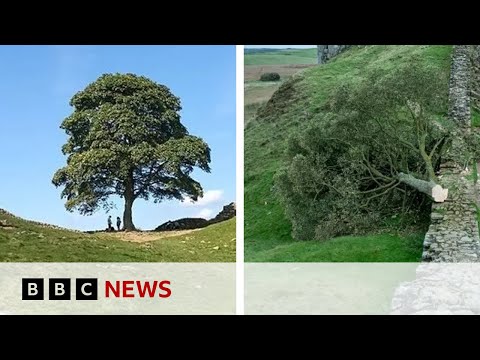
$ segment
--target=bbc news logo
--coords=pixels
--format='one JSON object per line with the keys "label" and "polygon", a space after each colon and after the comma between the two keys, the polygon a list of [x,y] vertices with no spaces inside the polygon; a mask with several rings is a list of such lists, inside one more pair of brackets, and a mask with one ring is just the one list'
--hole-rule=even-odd
{"label": "bbc news logo", "polygon": [[[120,281],[105,281],[103,285],[104,294],[105,298],[167,298],[171,296],[170,281],[166,280],[160,281],[146,281],[132,280]],[[48,300],[72,300],[72,279],[68,278],[48,278]],[[77,278],[75,281],[75,300],[98,300],[99,293],[98,278]],[[45,300],[45,279],[41,278],[22,278],[22,300]]]}
{"label": "bbc news logo", "polygon": [[[50,278],[48,281],[48,300],[71,300],[71,278]],[[94,278],[77,278],[75,281],[75,300],[98,300],[98,279]],[[22,281],[22,300],[44,300],[45,286],[44,288],[45,279],[41,278],[24,278]]]}

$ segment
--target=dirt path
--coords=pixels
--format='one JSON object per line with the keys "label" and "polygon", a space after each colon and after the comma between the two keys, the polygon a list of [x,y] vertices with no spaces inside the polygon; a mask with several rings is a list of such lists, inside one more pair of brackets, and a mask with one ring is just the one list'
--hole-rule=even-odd
{"label": "dirt path", "polygon": [[109,238],[117,240],[129,241],[130,242],[141,243],[159,240],[180,235],[184,235],[198,230],[200,229],[193,229],[191,230],[168,231],[160,232],[141,232],[137,231],[129,232],[105,233],[101,233],[105,238]]}

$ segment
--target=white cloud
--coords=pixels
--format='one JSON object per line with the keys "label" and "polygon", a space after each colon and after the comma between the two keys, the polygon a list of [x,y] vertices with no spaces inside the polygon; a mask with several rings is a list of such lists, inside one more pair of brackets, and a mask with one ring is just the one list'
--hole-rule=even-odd
{"label": "white cloud", "polygon": [[219,202],[223,199],[223,195],[224,191],[222,190],[208,190],[204,192],[204,197],[200,198],[195,202],[191,202],[193,201],[191,199],[187,197],[183,203],[182,201],[182,205],[187,206],[198,206],[198,207],[207,205]]}
{"label": "white cloud", "polygon": [[204,208],[194,217],[197,217],[207,219],[211,218],[213,214],[213,210],[208,208]]}

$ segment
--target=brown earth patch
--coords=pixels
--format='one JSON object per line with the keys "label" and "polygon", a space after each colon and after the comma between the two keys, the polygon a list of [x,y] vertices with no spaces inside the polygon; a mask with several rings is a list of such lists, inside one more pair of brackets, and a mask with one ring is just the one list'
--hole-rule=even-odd
{"label": "brown earth patch", "polygon": [[183,235],[200,230],[198,229],[194,229],[190,230],[169,231],[161,232],[144,232],[136,231],[126,232],[104,233],[103,234],[106,238],[110,238],[112,239],[133,242],[138,243],[142,243],[159,240],[167,238],[176,236]]}

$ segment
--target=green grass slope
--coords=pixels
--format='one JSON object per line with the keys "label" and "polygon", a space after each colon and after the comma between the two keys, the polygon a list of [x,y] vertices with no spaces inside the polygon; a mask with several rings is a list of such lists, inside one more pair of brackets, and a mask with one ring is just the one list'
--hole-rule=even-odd
{"label": "green grass slope", "polygon": [[244,65],[266,65],[289,64],[315,64],[317,61],[317,51],[315,47],[311,49],[296,49],[276,50],[268,52],[252,53],[246,53],[244,57]]}
{"label": "green grass slope", "polygon": [[310,241],[312,242],[299,241],[295,241],[258,252],[251,252],[248,257],[248,261],[255,262],[411,262],[421,261],[421,253],[418,249],[422,247],[423,241],[423,234],[412,234],[408,235],[394,234],[378,234],[367,236],[349,236],[336,238],[326,242]]}
{"label": "green grass slope", "polygon": [[24,220],[0,211],[0,221],[6,220],[8,227],[0,226],[0,262],[7,262],[235,262],[236,233],[235,218],[183,235],[163,238],[159,235],[159,239],[141,243],[135,243],[117,239],[106,233],[89,234],[43,226],[37,223]]}
{"label": "green grass slope", "polygon": [[[341,83],[358,81],[370,69],[381,69],[388,71],[395,68],[413,58],[417,58],[441,72],[449,72],[452,46],[416,46],[374,45],[358,48],[353,48],[337,57],[325,65],[309,68],[294,76],[279,89],[265,106],[260,109],[255,120],[248,123],[245,131],[245,261],[361,261],[366,258],[372,261],[420,261],[422,248],[420,238],[424,235],[420,232],[404,234],[396,233],[386,237],[348,237],[324,243],[312,242],[298,243],[291,238],[291,227],[272,191],[273,179],[274,175],[283,164],[286,139],[290,134],[301,131],[307,123],[310,115],[320,111],[331,90]],[[368,255],[374,250],[377,255]],[[415,251],[411,251],[414,243]]]}

